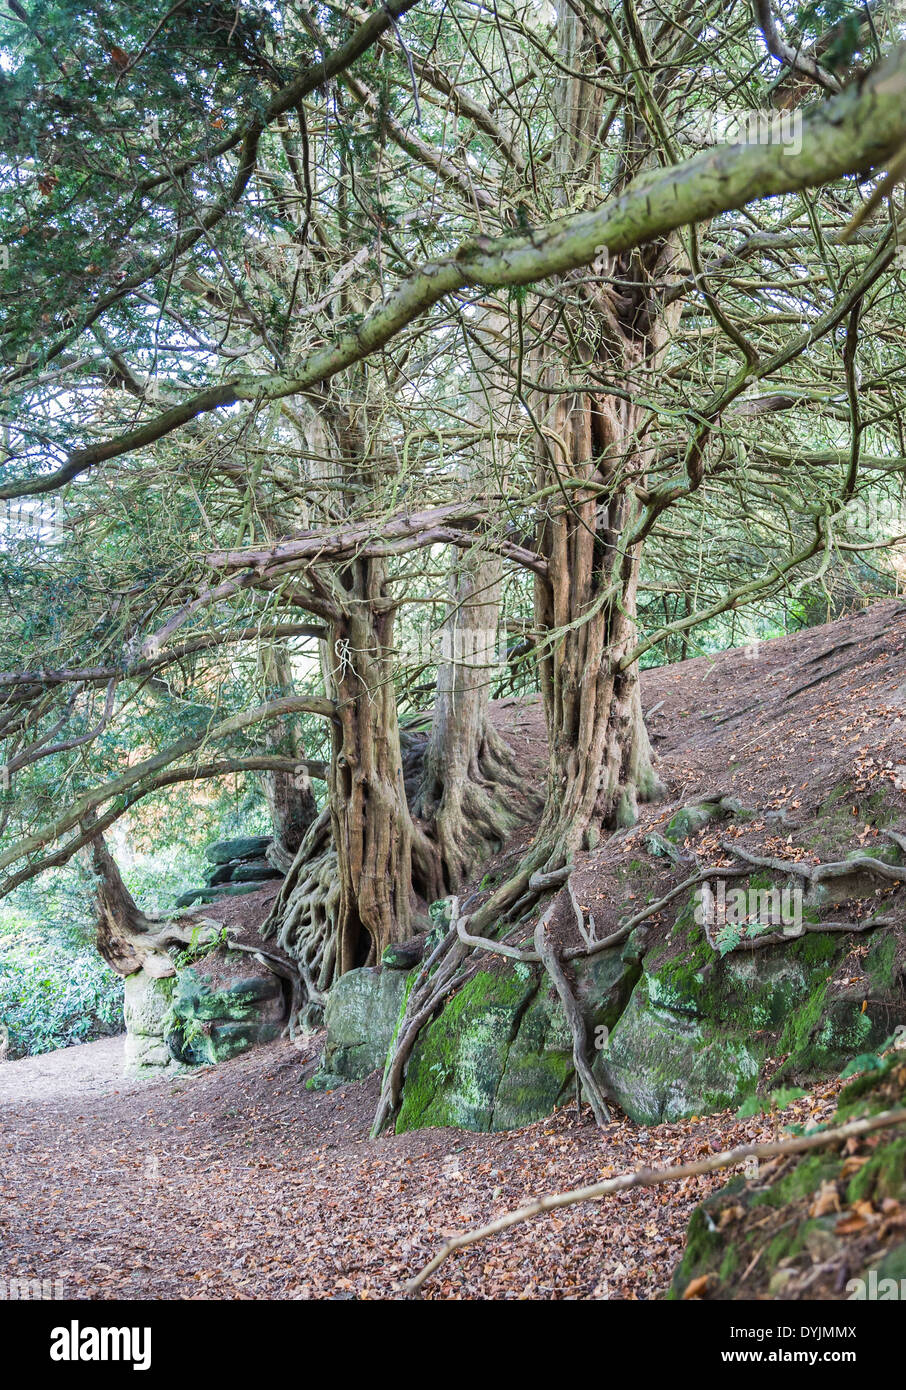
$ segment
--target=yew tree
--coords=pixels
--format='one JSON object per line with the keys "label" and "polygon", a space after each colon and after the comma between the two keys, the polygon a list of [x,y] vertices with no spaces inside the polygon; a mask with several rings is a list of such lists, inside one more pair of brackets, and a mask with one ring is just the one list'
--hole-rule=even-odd
{"label": "yew tree", "polygon": [[[906,526],[853,524],[854,508],[902,497],[902,178],[906,170],[906,37],[898,4],[721,5],[704,0],[479,4],[402,0],[371,6],[99,6],[15,1],[1,20],[0,111],[6,132],[0,200],[4,546],[0,731],[5,739],[3,892],[86,849],[143,799],[227,773],[264,776],[286,881],[267,927],[296,958],[314,1016],[334,978],[411,935],[427,902],[463,887],[524,816],[541,812],[532,849],[471,920],[479,935],[662,789],[640,702],[639,663],[677,654],[769,605],[824,601],[832,569],[857,591],[884,591]],[[546,788],[527,792],[489,713],[509,621],[541,689],[550,741]],[[424,739],[407,731],[412,666],[427,673]],[[421,667],[405,650],[423,614],[439,645]]]}

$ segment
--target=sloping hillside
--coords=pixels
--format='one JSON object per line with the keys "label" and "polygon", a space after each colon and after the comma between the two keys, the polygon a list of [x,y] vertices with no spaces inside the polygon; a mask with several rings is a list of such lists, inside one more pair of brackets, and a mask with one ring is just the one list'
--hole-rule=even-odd
{"label": "sloping hillside", "polygon": [[[811,895],[803,932],[766,946],[714,948],[690,911],[688,891],[640,923],[621,1012],[597,1064],[616,1101],[612,1123],[601,1130],[577,1112],[571,1083],[554,1112],[518,1129],[486,1134],[445,1126],[367,1139],[379,1087],[376,1075],[319,1093],[307,1087],[321,1063],[321,1035],[299,1048],[278,1040],[227,1063],[136,1088],[85,1089],[83,1052],[71,1094],[36,1101],[12,1084],[18,1063],[6,1064],[1,1106],[3,1142],[20,1160],[6,1175],[2,1233],[9,1275],[63,1278],[69,1297],[177,1298],[190,1286],[209,1297],[394,1297],[452,1229],[480,1224],[538,1194],[649,1164],[661,1166],[831,1119],[842,1087],[837,1075],[853,1057],[879,1049],[906,1015],[901,964],[905,898],[900,879],[876,875],[860,861]],[[906,759],[906,607],[888,602],[850,619],[761,646],[645,673],[644,698],[670,800],[644,809],[640,823],[578,859],[573,886],[603,937],[628,915],[645,912],[701,865],[740,868],[739,852],[814,869],[859,852],[896,870],[900,846],[882,832],[906,833],[906,784],[897,770]],[[674,1292],[695,1296],[843,1296],[844,1275],[896,1247],[903,1159],[897,1132],[812,1168],[797,1188],[787,1163],[750,1180],[750,1192],[776,1190],[776,1201],[737,1197],[741,1179],[710,1216],[695,1216],[690,1252]],[[683,1252],[686,1222],[701,1200],[724,1186],[719,1172],[667,1189],[638,1190],[536,1222],[454,1258],[425,1290],[427,1297],[653,1298],[667,1291]],[[526,776],[542,776],[545,742],[540,706],[530,701],[498,703],[495,716],[522,753]],[[827,1234],[759,1258],[751,1271],[727,1258],[727,1246],[745,1241],[748,1263],[784,1223],[792,1230],[803,1214]],[[477,894],[485,894],[531,836],[525,832],[488,865]],[[883,1076],[885,1106],[906,1089],[902,1067],[862,1061]],[[250,937],[271,895],[230,902]],[[578,940],[565,893],[558,908],[560,944]],[[723,1080],[685,1066],[689,1056],[710,1058]],[[762,871],[773,881],[791,877],[775,868]],[[749,1118],[734,1114],[745,1094]]]}
{"label": "sloping hillside", "polygon": [[[583,920],[580,926],[567,888],[560,889],[549,930],[557,948],[575,959],[570,974],[586,1027],[598,1044],[595,1071],[605,1091],[637,1122],[651,1124],[720,1109],[778,1087],[834,1077],[852,1056],[880,1044],[906,1016],[903,987],[906,776],[902,738],[906,708],[906,608],[888,602],[854,617],[800,635],[646,673],[643,693],[668,798],[643,809],[638,824],[577,857],[570,885]],[[507,1129],[551,1113],[573,1090],[572,1043],[556,996],[541,971],[512,961],[514,949],[530,962],[536,908],[501,925],[496,938],[512,955],[503,959],[493,944],[476,952],[448,1003],[422,1032],[408,1066],[397,1127],[452,1124],[477,1129]],[[338,984],[328,1012],[328,1046],[320,1083],[354,1078],[377,1064],[395,1030],[402,989],[375,972],[356,972]],[[543,757],[541,711],[536,703],[497,710],[510,738]],[[516,865],[532,836],[527,829],[493,861],[463,907],[472,911]],[[377,1044],[358,1058],[354,1044],[362,1030],[378,1031]],[[614,945],[588,952],[588,935]]]}

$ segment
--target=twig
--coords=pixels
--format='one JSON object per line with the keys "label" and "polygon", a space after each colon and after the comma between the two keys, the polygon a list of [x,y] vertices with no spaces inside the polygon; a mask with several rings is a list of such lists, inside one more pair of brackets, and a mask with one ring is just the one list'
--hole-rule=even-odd
{"label": "twig", "polygon": [[906,1108],[884,1112],[818,1133],[775,1142],[740,1146],[705,1159],[661,1170],[643,1169],[584,1187],[544,1196],[518,1210],[507,1213],[482,1227],[461,1233],[451,1238],[405,1287],[406,1293],[415,1293],[450,1255],[461,1249],[549,1211],[600,1198],[636,1187],[646,1187],[703,1175],[744,1162],[748,1158],[767,1159],[827,1147],[848,1139],[906,1122]]}

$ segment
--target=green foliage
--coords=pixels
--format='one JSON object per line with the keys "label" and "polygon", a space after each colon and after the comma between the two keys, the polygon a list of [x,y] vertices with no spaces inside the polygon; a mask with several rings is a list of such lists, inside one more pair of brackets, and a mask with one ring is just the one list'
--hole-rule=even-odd
{"label": "green foliage", "polygon": [[204,929],[199,926],[194,929],[188,946],[174,956],[174,962],[179,970],[199,961],[226,944],[229,935],[225,926],[214,936],[208,940],[200,941],[200,935]]}
{"label": "green foliage", "polygon": [[880,1070],[885,1066],[884,1059],[876,1053],[863,1053],[853,1058],[847,1065],[840,1074],[840,1078],[844,1080],[861,1073]]}
{"label": "green foliage", "polygon": [[735,1114],[738,1119],[752,1118],[762,1114],[766,1114],[784,1109],[797,1099],[807,1096],[808,1092],[800,1088],[787,1088],[783,1087],[771,1092],[767,1097],[753,1095],[744,1101]]}
{"label": "green foliage", "polygon": [[[51,916],[39,923],[22,911],[0,904],[0,1021],[8,1027],[11,1058],[48,1051],[123,1031],[122,979],[102,960],[92,945],[84,922],[77,917]],[[65,909],[65,902],[51,892],[47,893],[49,911]]]}
{"label": "green foliage", "polygon": [[812,39],[825,39],[820,56],[821,65],[831,71],[835,71],[849,66],[863,47],[861,33],[866,21],[866,6],[853,4],[851,0],[810,0],[797,11],[795,26]]}

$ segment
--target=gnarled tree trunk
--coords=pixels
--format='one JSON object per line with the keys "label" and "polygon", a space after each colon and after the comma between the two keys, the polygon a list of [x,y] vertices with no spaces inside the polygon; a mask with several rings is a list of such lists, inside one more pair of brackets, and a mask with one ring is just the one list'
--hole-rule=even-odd
{"label": "gnarled tree trunk", "polygon": [[[600,373],[630,385],[660,366],[672,321],[657,302],[655,285],[673,265],[677,249],[671,240],[611,260],[605,252],[591,272],[567,277],[548,319],[536,321],[538,378],[546,390],[537,400],[539,486],[557,489],[539,528],[539,547],[548,562],[547,579],[536,581],[536,621],[543,632],[541,674],[550,745],[547,801],[537,841],[537,859],[550,867],[569,859],[576,849],[635,819],[639,802],[656,796],[660,789],[642,716],[637,665],[623,665],[635,642],[640,543],[633,535],[652,452],[644,409],[630,398],[608,393],[590,380],[586,391],[572,385],[582,373],[576,353]],[[560,54],[567,76],[562,83],[564,123],[556,154],[562,202],[572,207],[601,182],[596,136],[603,110],[603,88],[582,75],[594,76],[604,35],[590,14],[563,7],[559,17]],[[646,162],[647,134],[640,122],[626,130],[623,179],[630,179]],[[559,326],[568,319],[569,335]]]}
{"label": "gnarled tree trunk", "polygon": [[508,745],[494,727],[489,714],[490,690],[499,670],[497,654],[501,567],[499,559],[474,547],[455,563],[450,574],[450,607],[442,632],[442,649],[431,729],[424,755],[422,781],[414,808],[438,846],[445,892],[457,891],[480,863],[497,850],[523,817],[516,807],[533,803],[531,792],[522,785]]}
{"label": "gnarled tree trunk", "polygon": [[334,600],[340,611],[331,623],[326,656],[327,672],[339,713],[332,726],[333,745],[328,787],[328,802],[337,857],[339,887],[336,924],[338,973],[378,961],[385,946],[411,935],[413,827],[404,789],[393,670],[393,633],[395,606],[384,590],[384,567],[381,561],[361,559],[342,569],[334,586]]}
{"label": "gnarled tree trunk", "polygon": [[[490,694],[500,672],[498,657],[502,566],[500,557],[476,546],[454,556],[450,571],[448,608],[441,634],[441,649],[431,730],[424,756],[422,782],[413,808],[438,847],[444,892],[457,892],[484,859],[495,852],[520,822],[540,810],[542,800],[522,783],[507,742],[496,732],[489,714]],[[474,474],[508,475],[509,433],[518,409],[493,359],[506,349],[506,319],[487,303],[471,318],[469,330],[472,370],[464,414],[474,425],[477,439],[459,463],[463,484],[470,485]]]}
{"label": "gnarled tree trunk", "polygon": [[[625,490],[601,508],[599,489],[571,493],[571,507],[560,507],[542,526],[541,545],[549,563],[549,582],[537,585],[537,624],[553,637],[540,666],[550,746],[547,803],[538,841],[549,844],[552,857],[569,858],[578,847],[592,847],[602,833],[635,821],[638,801],[651,799],[660,789],[642,716],[637,666],[619,667],[634,643],[639,547],[625,547],[625,535],[635,513],[634,498]],[[568,452],[571,475],[599,484],[609,479],[612,464],[624,467],[632,446],[631,412],[585,397],[560,399],[556,408],[558,438]],[[640,479],[641,459],[631,474]]]}
{"label": "gnarled tree trunk", "polygon": [[117,973],[126,976],[140,969],[144,962],[146,951],[142,949],[152,924],[140,910],[123,882],[118,866],[110,854],[102,835],[97,835],[92,842],[92,865],[97,877],[96,900],[96,943],[98,951]]}

